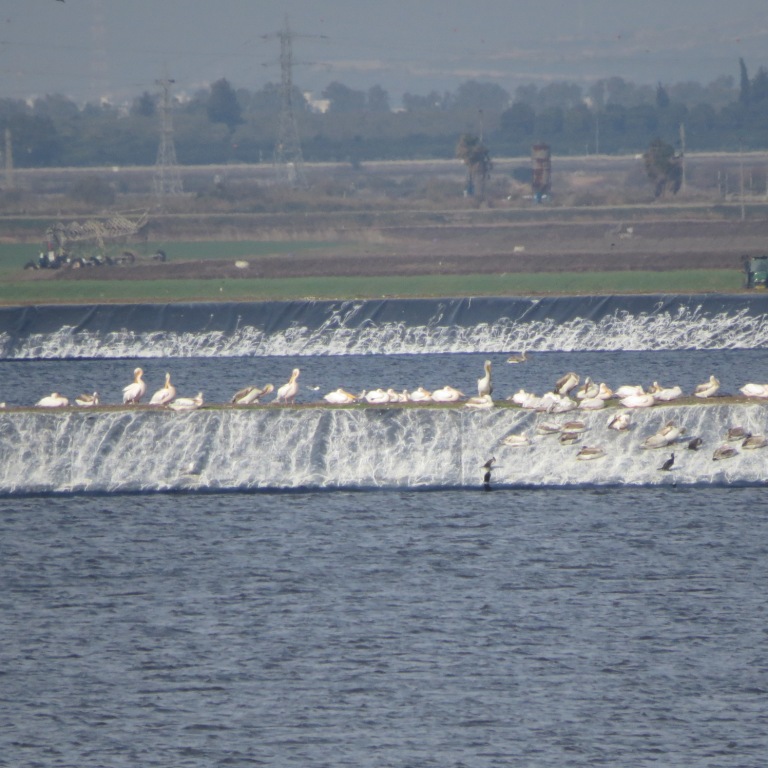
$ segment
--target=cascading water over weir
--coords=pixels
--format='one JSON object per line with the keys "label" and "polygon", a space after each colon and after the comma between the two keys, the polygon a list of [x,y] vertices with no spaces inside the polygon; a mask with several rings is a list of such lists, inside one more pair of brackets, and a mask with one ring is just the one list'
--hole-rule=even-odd
{"label": "cascading water over weir", "polygon": [[[324,405],[233,407],[215,404],[187,413],[144,408],[61,409],[9,408],[0,412],[0,494],[329,489],[482,488],[483,464],[495,455],[491,487],[687,484],[763,484],[768,450],[738,450],[731,459],[713,460],[713,453],[734,423],[757,435],[768,432],[765,403],[731,399],[718,403],[656,406],[632,412],[633,427],[624,434],[606,428],[614,408],[577,414],[587,423],[576,444],[562,445],[556,437],[536,434],[537,424],[555,417],[503,404],[485,411],[453,406],[328,407]],[[368,301],[140,306],[0,308],[0,358],[6,361],[191,357],[196,358],[485,353],[513,351],[752,350],[768,345],[768,295],[660,296]],[[662,450],[644,449],[643,441],[670,420],[684,429],[685,439]],[[604,456],[587,462],[576,457],[580,446],[602,447]],[[513,448],[502,441],[511,434],[528,433],[530,443]],[[677,455],[671,472],[658,469],[672,450]],[[699,452],[686,448],[691,437],[703,438]],[[565,423],[574,414],[563,414],[556,418]]]}
{"label": "cascading water over weir", "polygon": [[[462,407],[393,407],[216,408],[185,413],[143,410],[74,411],[62,412],[21,411],[0,413],[0,494],[30,493],[327,489],[482,488],[482,464],[492,455],[496,457],[492,486],[547,486],[689,484],[763,484],[766,478],[765,449],[748,451],[738,447],[734,457],[716,462],[712,451],[724,442],[727,429],[736,422],[752,433],[766,433],[768,411],[763,404],[658,406],[633,413],[633,426],[626,434],[609,430],[606,425],[615,408],[581,415],[587,426],[577,445],[561,445],[556,436],[536,434],[536,425],[544,420],[565,422],[573,413],[556,417],[506,406],[480,412]],[[643,448],[644,440],[670,420],[684,428],[684,440],[660,450]],[[576,458],[581,445],[601,447],[606,456],[588,462]],[[524,432],[531,436],[530,445],[509,447],[501,442],[510,434]],[[671,473],[658,470],[672,450],[678,457]],[[688,450],[687,443],[694,436],[704,440],[700,451]]]}
{"label": "cascading water over weir", "polygon": [[532,351],[703,349],[740,349],[768,345],[768,295],[745,295],[442,299],[405,299],[335,302],[326,301],[270,302],[255,304],[192,304],[137,306],[104,305],[88,307],[45,306],[0,308],[0,359],[36,359],[272,356],[378,354],[490,353],[522,348]]}

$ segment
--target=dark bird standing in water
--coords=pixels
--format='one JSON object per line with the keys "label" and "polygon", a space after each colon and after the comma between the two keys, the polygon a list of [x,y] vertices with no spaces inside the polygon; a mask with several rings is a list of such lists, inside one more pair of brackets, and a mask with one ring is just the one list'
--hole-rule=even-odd
{"label": "dark bird standing in water", "polygon": [[481,467],[485,470],[483,478],[483,484],[484,490],[488,491],[491,490],[491,477],[493,465],[495,461],[495,457],[492,457]]}
{"label": "dark bird standing in water", "polygon": [[663,463],[659,470],[664,471],[670,471],[674,464],[675,457],[674,453],[671,453],[670,457]]}
{"label": "dark bird standing in water", "polygon": [[695,451],[699,449],[703,443],[703,439],[700,437],[693,437],[688,444],[688,449]]}

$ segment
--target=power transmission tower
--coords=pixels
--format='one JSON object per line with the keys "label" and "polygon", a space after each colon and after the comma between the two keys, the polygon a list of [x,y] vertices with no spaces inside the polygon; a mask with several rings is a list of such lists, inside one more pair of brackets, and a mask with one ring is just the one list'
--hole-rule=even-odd
{"label": "power transmission tower", "polygon": [[281,91],[281,108],[279,116],[277,140],[275,150],[275,166],[278,182],[296,187],[306,187],[306,179],[303,158],[293,100],[293,82],[292,77],[293,61],[292,44],[293,36],[287,16],[283,29],[278,32],[280,43]]}
{"label": "power transmission tower", "polygon": [[183,194],[183,188],[179,169],[176,158],[171,114],[170,93],[170,87],[175,81],[166,76],[162,79],[155,82],[163,88],[163,94],[160,109],[161,133],[154,178],[154,193],[161,201],[165,198]]}

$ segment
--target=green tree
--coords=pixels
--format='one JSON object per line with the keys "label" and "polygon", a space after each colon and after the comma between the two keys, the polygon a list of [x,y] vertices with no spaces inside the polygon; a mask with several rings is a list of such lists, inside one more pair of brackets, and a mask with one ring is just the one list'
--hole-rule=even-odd
{"label": "green tree", "polygon": [[206,107],[209,121],[213,123],[224,123],[231,132],[243,122],[242,109],[233,88],[226,79],[222,78],[212,84]]}
{"label": "green tree", "polygon": [[322,97],[329,100],[329,112],[334,113],[363,111],[366,103],[366,92],[355,90],[341,83],[334,81],[328,85],[322,94]]}
{"label": "green tree", "polygon": [[750,106],[751,98],[751,85],[746,64],[742,58],[739,59],[740,75],[739,102],[744,107]]}
{"label": "green tree", "polygon": [[659,138],[655,138],[644,155],[644,162],[647,174],[654,186],[654,197],[658,198],[669,191],[675,195],[680,188],[682,180],[682,158],[676,154],[673,146]]}
{"label": "green tree", "polygon": [[466,193],[471,196],[476,194],[480,200],[484,200],[485,187],[492,168],[492,163],[488,149],[484,145],[477,136],[465,133],[460,138],[456,148],[456,157],[463,161],[467,169],[467,176]]}

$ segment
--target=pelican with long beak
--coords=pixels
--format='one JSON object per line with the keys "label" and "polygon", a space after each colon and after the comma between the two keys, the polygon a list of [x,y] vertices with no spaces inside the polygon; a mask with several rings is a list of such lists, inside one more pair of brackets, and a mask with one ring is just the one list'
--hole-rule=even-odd
{"label": "pelican with long beak", "polygon": [[358,399],[355,395],[347,391],[340,387],[338,389],[328,393],[323,398],[327,403],[338,405],[343,405],[356,403]]}
{"label": "pelican with long beak", "polygon": [[204,401],[202,392],[199,392],[198,395],[193,398],[177,398],[168,404],[169,408],[175,411],[188,411],[195,410],[201,407]]}
{"label": "pelican with long beak", "polygon": [[524,350],[519,354],[513,354],[508,357],[506,362],[510,364],[517,364],[527,362],[528,359],[526,350]]}
{"label": "pelican with long beak", "polygon": [[412,391],[409,398],[411,402],[432,402],[432,392],[426,390],[423,386],[419,386],[417,389]]}
{"label": "pelican with long beak", "polygon": [[561,395],[566,395],[579,384],[580,379],[579,375],[574,372],[569,372],[556,381],[554,392]]}
{"label": "pelican with long beak", "polygon": [[[447,385],[432,392],[432,402],[445,403],[457,402],[465,396],[462,392],[451,386]],[[480,395],[477,397],[483,397],[486,395]],[[490,397],[490,393],[486,396]]]}
{"label": "pelican with long beak", "polygon": [[65,407],[69,405],[69,400],[64,396],[54,391],[52,394],[44,397],[39,400],[36,405],[39,407],[50,408]]}
{"label": "pelican with long beak", "polygon": [[695,397],[704,398],[712,397],[720,389],[720,381],[713,375],[711,375],[708,381],[696,386],[694,392]]}
{"label": "pelican with long beak", "polygon": [[278,388],[276,397],[273,402],[278,403],[293,404],[296,396],[298,392],[299,386],[297,381],[300,374],[300,368],[294,368],[287,383]]}
{"label": "pelican with long beak", "polygon": [[99,405],[99,397],[98,392],[94,391],[92,394],[84,393],[75,398],[75,404],[80,407],[93,407]]}
{"label": "pelican with long beak", "polygon": [[274,389],[274,385],[270,383],[261,388],[254,386],[246,387],[238,391],[232,398],[231,402],[235,405],[250,405],[258,403],[260,398],[271,393]]}
{"label": "pelican with long beak", "polygon": [[132,383],[123,388],[123,404],[138,404],[146,392],[146,384],[143,380],[143,370],[138,366],[134,371],[134,379]]}
{"label": "pelican with long beak", "polygon": [[169,372],[166,373],[164,386],[153,394],[150,400],[149,404],[154,406],[157,405],[161,406],[166,405],[176,398],[176,388],[171,382],[171,376]]}
{"label": "pelican with long beak", "polygon": [[484,365],[485,374],[477,380],[477,386],[478,396],[481,397],[485,395],[491,395],[493,390],[491,369],[492,365],[490,360],[485,360]]}

